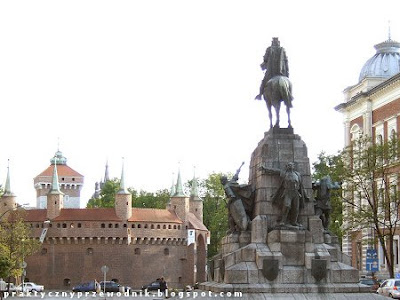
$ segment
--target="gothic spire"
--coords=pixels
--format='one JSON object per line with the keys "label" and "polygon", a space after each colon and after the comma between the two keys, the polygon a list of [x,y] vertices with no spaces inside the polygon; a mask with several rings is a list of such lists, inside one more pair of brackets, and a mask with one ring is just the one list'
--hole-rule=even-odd
{"label": "gothic spire", "polygon": [[4,196],[14,196],[14,195],[11,190],[10,179],[9,162],[9,158],[8,160],[7,173],[6,184],[5,182]]}
{"label": "gothic spire", "polygon": [[118,192],[118,194],[127,194],[129,193],[126,188],[125,184],[125,180],[124,163],[124,158],[122,158],[122,168],[120,182],[120,188]]}
{"label": "gothic spire", "polygon": [[105,168],[104,183],[105,183],[110,180],[109,178],[108,163],[108,159],[107,159]]}
{"label": "gothic spire", "polygon": [[185,197],[184,190],[183,192],[183,187],[181,179],[180,168],[178,171],[178,176],[177,180],[175,193],[174,196],[181,197]]}
{"label": "gothic spire", "polygon": [[54,167],[53,172],[52,183],[50,193],[61,193],[59,185],[58,177],[57,166],[57,159],[58,158],[54,157]]}
{"label": "gothic spire", "polygon": [[198,193],[199,195],[198,188],[198,184],[195,174],[195,170],[194,168],[194,173],[192,181],[191,192],[190,196],[193,197],[197,197],[197,198],[199,197]]}

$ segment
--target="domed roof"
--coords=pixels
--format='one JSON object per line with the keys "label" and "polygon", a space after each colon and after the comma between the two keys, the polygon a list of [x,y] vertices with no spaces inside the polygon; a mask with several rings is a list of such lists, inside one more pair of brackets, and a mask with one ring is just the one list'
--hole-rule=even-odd
{"label": "domed roof", "polygon": [[367,77],[375,77],[382,78],[386,79],[391,77],[400,72],[400,43],[394,41],[390,39],[374,46],[377,51],[375,55],[368,60],[364,65],[360,73],[359,82]]}

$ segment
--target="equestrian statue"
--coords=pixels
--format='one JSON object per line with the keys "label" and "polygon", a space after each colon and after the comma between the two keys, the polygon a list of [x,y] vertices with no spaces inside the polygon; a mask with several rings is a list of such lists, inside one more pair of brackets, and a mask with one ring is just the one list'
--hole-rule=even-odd
{"label": "equestrian statue", "polygon": [[273,128],[272,107],[274,107],[275,111],[276,119],[274,127],[279,128],[280,116],[280,111],[281,101],[285,104],[288,117],[288,128],[291,128],[290,113],[290,109],[292,106],[293,95],[292,97],[292,85],[289,79],[289,75],[288,60],[284,48],[280,46],[279,39],[274,37],[271,46],[267,48],[261,68],[265,73],[260,88],[260,93],[254,98],[260,101],[263,96],[268,108],[270,123],[270,127]]}

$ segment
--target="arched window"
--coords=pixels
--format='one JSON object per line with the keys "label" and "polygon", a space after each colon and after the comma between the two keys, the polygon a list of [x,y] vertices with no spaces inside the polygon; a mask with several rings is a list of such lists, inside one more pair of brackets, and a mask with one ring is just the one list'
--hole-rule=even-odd
{"label": "arched window", "polygon": [[140,255],[141,253],[141,252],[140,248],[135,248],[134,251],[135,256],[136,255]]}
{"label": "arched window", "polygon": [[164,255],[168,256],[169,254],[169,248],[164,248]]}
{"label": "arched window", "polygon": [[93,252],[93,248],[87,248],[86,252],[88,256],[89,255],[92,255],[94,251]]}
{"label": "arched window", "polygon": [[103,222],[101,225],[101,228],[105,228],[105,224]]}

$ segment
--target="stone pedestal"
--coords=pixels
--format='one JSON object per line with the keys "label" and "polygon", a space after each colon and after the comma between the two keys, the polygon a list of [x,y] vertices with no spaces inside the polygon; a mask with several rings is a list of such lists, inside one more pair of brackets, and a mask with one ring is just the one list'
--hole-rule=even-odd
{"label": "stone pedestal", "polygon": [[[312,187],[310,167],[307,155],[307,147],[298,135],[294,134],[292,129],[275,129],[267,132],[254,151],[251,157],[249,182],[256,192],[251,226],[251,230],[225,237],[222,241],[221,254],[214,259],[214,281],[201,284],[202,289],[218,292],[237,291],[249,293],[350,293],[369,292],[369,287],[358,284],[359,278],[358,271],[349,265],[349,258],[341,253],[337,237],[324,233],[322,222],[314,213],[314,200],[312,196]],[[272,196],[278,189],[281,179],[279,174],[264,173],[260,167],[263,165],[271,169],[282,169],[290,162],[295,162],[295,170],[301,174],[304,190],[309,199],[299,213],[298,221],[303,226],[278,225],[281,214],[281,208],[272,203]]]}

